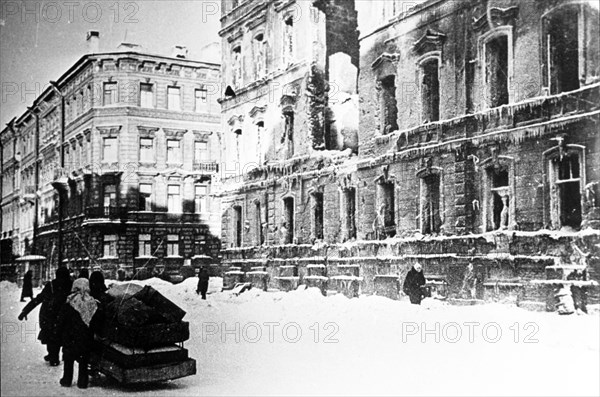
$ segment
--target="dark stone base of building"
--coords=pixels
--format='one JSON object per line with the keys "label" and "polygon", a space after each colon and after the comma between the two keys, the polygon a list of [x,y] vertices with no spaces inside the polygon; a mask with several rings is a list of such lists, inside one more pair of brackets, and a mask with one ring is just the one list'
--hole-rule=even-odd
{"label": "dark stone base of building", "polygon": [[251,248],[222,250],[222,266],[224,274],[224,288],[232,288],[238,282],[250,282],[256,288],[290,291],[301,285],[320,288],[324,294],[341,293],[353,298],[361,294],[385,296],[394,299],[404,299],[401,285],[408,270],[417,262],[422,263],[427,282],[427,288],[433,297],[462,305],[489,302],[511,303],[527,309],[555,311],[560,304],[559,291],[570,290],[576,306],[600,303],[598,283],[600,276],[600,232],[590,230],[577,233],[563,234],[549,231],[531,232],[500,232],[477,235],[433,238],[391,239],[380,241],[360,241],[342,244],[264,246]]}

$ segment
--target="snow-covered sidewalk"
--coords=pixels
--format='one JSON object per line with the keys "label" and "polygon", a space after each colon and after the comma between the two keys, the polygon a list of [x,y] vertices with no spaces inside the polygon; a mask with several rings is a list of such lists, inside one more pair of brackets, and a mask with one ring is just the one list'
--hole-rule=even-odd
{"label": "snow-covered sidewalk", "polygon": [[42,360],[46,349],[36,340],[38,309],[31,313],[28,321],[20,322],[17,317],[24,303],[19,302],[20,292],[14,284],[0,282],[2,340],[1,349],[1,396],[107,395],[184,396],[220,395],[497,395],[600,395],[600,318],[597,314],[585,316],[562,316],[552,313],[535,313],[508,306],[488,305],[469,307],[446,306],[436,301],[425,301],[421,307],[373,296],[348,299],[342,296],[324,297],[314,289],[285,293],[270,293],[252,290],[235,297],[227,292],[219,292],[219,279],[211,279],[213,291],[204,302],[195,292],[197,279],[192,278],[176,286],[154,278],[147,282],[188,312],[184,320],[190,322],[190,340],[184,344],[199,368],[196,375],[164,383],[127,388],[103,376],[91,380],[90,389],[64,388],[58,384],[63,367],[50,367]]}

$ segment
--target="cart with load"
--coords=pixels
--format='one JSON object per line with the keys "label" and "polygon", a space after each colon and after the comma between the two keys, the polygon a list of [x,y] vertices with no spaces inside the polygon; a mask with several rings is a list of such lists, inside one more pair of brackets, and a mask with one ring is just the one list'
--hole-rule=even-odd
{"label": "cart with load", "polygon": [[189,338],[189,323],[181,320],[187,313],[150,286],[142,287],[132,283],[110,287],[108,291],[105,320],[103,330],[95,335],[94,347],[89,363],[98,371],[124,384],[130,384],[171,380],[196,374],[196,361],[188,356],[188,352],[183,345]]}

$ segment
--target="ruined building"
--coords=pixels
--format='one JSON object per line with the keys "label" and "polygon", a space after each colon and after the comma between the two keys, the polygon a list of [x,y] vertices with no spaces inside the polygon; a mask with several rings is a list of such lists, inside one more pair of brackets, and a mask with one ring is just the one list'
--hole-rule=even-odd
{"label": "ruined building", "polygon": [[0,134],[2,174],[2,265],[8,274],[21,259],[35,254],[46,258],[34,270],[34,279],[53,277],[55,267],[103,269],[108,277],[139,275],[166,272],[178,275],[184,265],[196,266],[213,261],[218,256],[220,221],[213,186],[218,171],[220,136],[220,107],[210,90],[216,86],[220,77],[219,65],[188,59],[185,48],[178,46],[171,56],[150,55],[135,45],[125,43],[115,52],[98,52],[99,32],[89,32],[90,53],[82,57],[55,82],[51,82],[26,112],[12,120]]}
{"label": "ruined building", "polygon": [[[576,279],[587,287],[599,279],[600,177],[600,78],[598,5],[589,1],[433,0],[415,2],[324,0],[302,1],[223,1],[222,23],[224,184],[222,195],[222,222],[223,264],[230,267],[225,283],[244,279],[268,288],[290,289],[305,284],[349,295],[377,293],[398,298],[398,282],[414,262],[421,262],[434,291],[449,297],[489,299],[507,297],[537,308],[554,279]],[[475,285],[465,288],[467,276]]]}

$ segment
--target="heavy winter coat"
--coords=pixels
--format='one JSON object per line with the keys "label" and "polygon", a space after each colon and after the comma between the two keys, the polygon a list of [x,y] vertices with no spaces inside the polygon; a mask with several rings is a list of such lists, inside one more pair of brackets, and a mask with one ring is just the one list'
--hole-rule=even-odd
{"label": "heavy winter coat", "polygon": [[202,269],[199,274],[198,277],[199,279],[197,288],[197,292],[207,293],[209,282],[209,276],[208,272],[204,269]]}
{"label": "heavy winter coat", "polygon": [[421,287],[425,285],[426,281],[422,271],[418,271],[413,268],[407,273],[403,286],[403,290],[409,297],[416,298],[418,297],[420,299],[422,295]]}
{"label": "heavy winter coat", "polygon": [[64,268],[59,268],[56,279],[46,284],[40,294],[39,294],[26,305],[21,314],[25,316],[31,312],[37,305],[42,304],[39,314],[39,321],[40,331],[38,338],[42,344],[60,344],[60,336],[57,331],[57,320],[60,309],[69,294],[71,290],[72,282],[69,277],[68,271]]}
{"label": "heavy winter coat", "polygon": [[23,283],[22,290],[21,299],[28,297],[33,298],[32,274],[33,273],[29,269],[25,274],[23,278]]}
{"label": "heavy winter coat", "polygon": [[[102,326],[104,318],[104,310],[101,304],[92,297],[89,293],[89,285],[86,279],[79,279],[74,282],[72,293],[63,304],[60,310],[57,321],[57,331],[61,337],[61,342],[65,356],[75,358],[88,355],[92,350],[94,338],[94,332],[99,331]],[[84,287],[79,287],[79,281],[85,282]],[[89,320],[89,324],[85,323]],[[93,304],[90,308],[90,303]]]}

